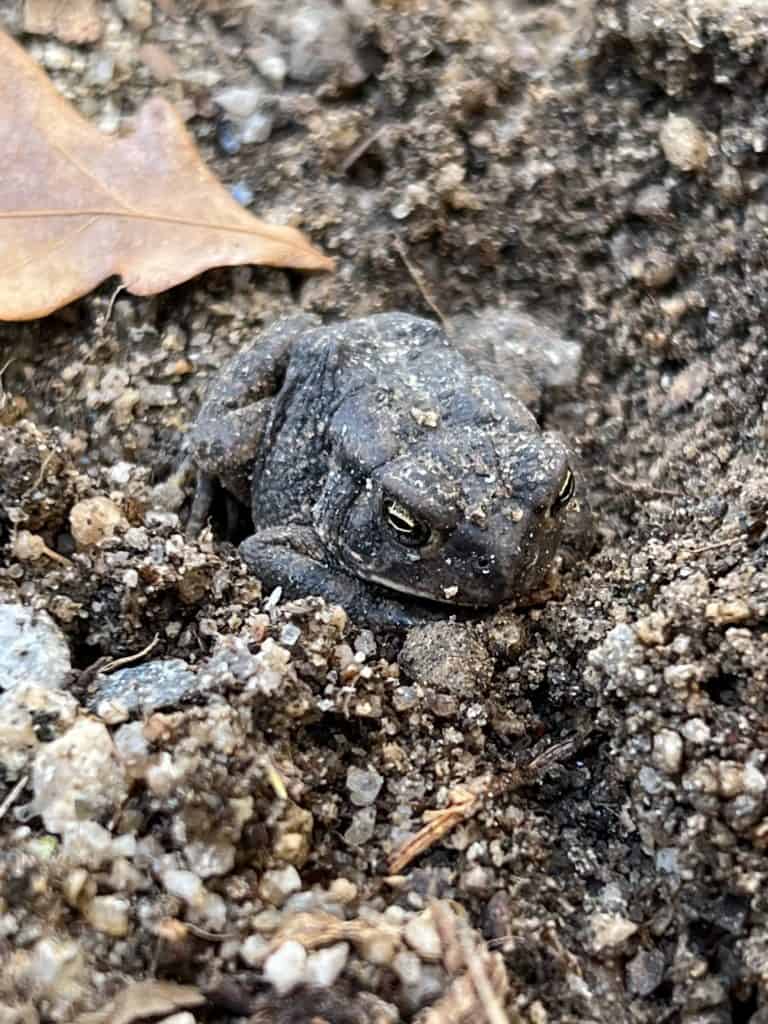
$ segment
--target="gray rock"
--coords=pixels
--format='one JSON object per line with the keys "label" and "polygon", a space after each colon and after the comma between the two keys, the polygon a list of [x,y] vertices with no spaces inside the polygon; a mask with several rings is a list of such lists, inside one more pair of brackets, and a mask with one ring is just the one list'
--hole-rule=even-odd
{"label": "gray rock", "polygon": [[0,690],[10,690],[23,683],[32,683],[47,689],[65,688],[71,669],[69,649],[65,637],[47,613],[15,604],[0,604]]}
{"label": "gray rock", "polygon": [[89,709],[96,710],[105,701],[118,702],[130,713],[137,711],[145,713],[176,705],[184,699],[195,694],[201,687],[197,674],[181,659],[153,660],[142,665],[121,669],[107,676],[97,676],[95,683],[96,689],[88,702]]}
{"label": "gray rock", "polygon": [[409,678],[423,686],[432,694],[445,692],[460,698],[477,691],[481,692],[491,681],[494,665],[493,660],[471,626],[446,621],[433,623],[410,630],[399,656],[399,666]]}
{"label": "gray rock", "polygon": [[659,950],[641,950],[627,963],[626,970],[627,986],[631,993],[641,997],[646,997],[655,991],[663,980],[664,968],[664,956]]}
{"label": "gray rock", "polygon": [[315,2],[303,5],[291,18],[289,34],[288,73],[293,80],[312,84],[322,81],[335,71],[340,73],[347,84],[356,84],[365,78],[364,72],[358,67],[351,39],[348,21],[343,11],[326,2]]}
{"label": "gray rock", "polygon": [[367,806],[375,802],[383,784],[384,778],[375,770],[366,771],[351,765],[347,772],[346,784],[352,802],[359,807]]}
{"label": "gray rock", "polygon": [[546,388],[573,387],[578,381],[581,367],[582,347],[580,343],[565,338],[552,327],[515,308],[484,308],[474,314],[457,317],[452,321],[453,343],[470,359],[489,375],[502,381],[514,396],[530,406],[539,401],[541,391]]}

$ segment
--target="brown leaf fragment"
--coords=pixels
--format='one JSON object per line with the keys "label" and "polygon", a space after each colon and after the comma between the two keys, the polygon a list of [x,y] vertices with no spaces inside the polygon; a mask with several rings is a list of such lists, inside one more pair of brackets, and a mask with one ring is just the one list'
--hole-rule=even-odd
{"label": "brown leaf fragment", "polygon": [[25,0],[23,25],[24,31],[31,34],[52,35],[62,42],[80,45],[94,43],[101,37],[103,28],[102,20],[97,0]]}
{"label": "brown leaf fragment", "polygon": [[98,1010],[78,1015],[74,1024],[131,1024],[136,1020],[170,1014],[176,1010],[193,1008],[205,1004],[206,998],[197,988],[159,980],[148,980],[127,984],[115,997]]}
{"label": "brown leaf fragment", "polygon": [[83,295],[111,275],[121,275],[127,289],[137,295],[155,294],[180,283],[209,268],[249,263],[309,270],[331,270],[334,264],[293,227],[265,224],[242,208],[204,164],[174,108],[161,98],[150,99],[139,111],[131,134],[109,139],[84,119],[58,93],[42,71],[10,37],[0,31],[0,320],[23,320],[43,316]]}

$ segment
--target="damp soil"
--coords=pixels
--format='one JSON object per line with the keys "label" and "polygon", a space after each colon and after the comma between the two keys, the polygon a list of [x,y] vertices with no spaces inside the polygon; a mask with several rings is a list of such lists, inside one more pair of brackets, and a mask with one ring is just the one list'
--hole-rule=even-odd
{"label": "damp soil", "polygon": [[[313,82],[275,86],[279,111],[268,140],[231,149],[215,90],[257,79],[251,51],[265,31],[259,4],[175,2],[151,5],[151,25],[140,20],[142,4],[105,4],[105,36],[84,46],[25,33],[21,5],[0,2],[0,18],[86,116],[118,128],[155,91],[180,105],[203,156],[225,183],[247,187],[258,215],[296,224],[338,261],[336,274],[308,276],[261,268],[217,270],[148,300],[118,293],[116,280],[45,320],[0,326],[0,598],[46,611],[70,644],[69,693],[91,711],[97,663],[125,658],[180,659],[212,683],[178,706],[128,717],[143,724],[155,776],[141,772],[103,823],[144,843],[132,866],[71,865],[40,817],[16,813],[34,798],[31,760],[2,765],[0,799],[26,778],[0,823],[0,1020],[67,1020],[104,1005],[129,980],[157,978],[196,986],[210,1000],[195,1020],[410,1021],[432,1004],[446,1021],[465,1019],[443,1004],[452,973],[413,945],[420,967],[356,944],[338,980],[314,997],[304,987],[280,997],[243,943],[286,903],[263,882],[290,864],[307,894],[336,892],[348,919],[401,922],[447,899],[503,962],[505,1020],[681,1022],[703,1024],[768,1021],[768,337],[768,99],[768,17],[762,4],[444,2],[347,4],[348,50]],[[397,309],[458,322],[518,307],[582,348],[578,380],[536,391],[536,415],[578,448],[597,528],[595,551],[564,569],[552,599],[474,623],[449,623],[407,636],[372,634],[311,597],[290,604],[262,592],[230,546],[211,536],[189,542],[172,514],[153,511],[153,488],[171,472],[210,376],[275,316],[307,310],[329,320]],[[195,869],[190,844],[215,834],[233,847],[232,862],[204,882],[215,900],[201,916],[162,880],[161,858]],[[479,784],[477,804],[393,877],[390,859],[429,810],[449,806],[459,787]],[[105,498],[123,517],[112,537],[89,547],[73,536],[72,507]],[[126,897],[128,930],[112,935],[73,889],[73,870],[87,891]],[[250,695],[233,655],[256,658],[266,645],[281,685]],[[41,982],[40,941],[71,943],[72,984]],[[172,56],[177,71],[159,83],[153,53],[148,43]],[[67,730],[54,716],[35,725],[40,746]],[[111,78],[89,72],[103,52],[115,55]],[[156,781],[171,761],[179,768],[173,784]]]}

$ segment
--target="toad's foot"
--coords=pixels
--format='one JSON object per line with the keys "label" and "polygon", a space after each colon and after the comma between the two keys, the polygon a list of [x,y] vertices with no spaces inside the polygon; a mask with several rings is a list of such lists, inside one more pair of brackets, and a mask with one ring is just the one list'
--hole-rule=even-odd
{"label": "toad's foot", "polygon": [[366,624],[375,629],[406,629],[426,622],[447,618],[450,612],[424,606],[404,597],[402,601],[379,588],[328,565],[322,560],[327,557],[314,531],[307,527],[267,528],[246,539],[238,548],[245,562],[268,590],[281,587],[285,596],[291,598],[318,595],[328,602],[342,606],[354,621]]}

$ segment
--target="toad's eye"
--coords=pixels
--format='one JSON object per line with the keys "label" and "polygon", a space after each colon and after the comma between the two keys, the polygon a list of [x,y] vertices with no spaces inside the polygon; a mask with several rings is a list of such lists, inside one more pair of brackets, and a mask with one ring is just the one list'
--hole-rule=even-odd
{"label": "toad's eye", "polygon": [[421,520],[417,519],[408,508],[393,498],[386,498],[383,503],[383,513],[385,521],[399,543],[407,547],[421,547],[428,541],[432,532],[430,526]]}
{"label": "toad's eye", "polygon": [[553,512],[560,511],[570,502],[574,495],[575,491],[575,478],[573,472],[568,467],[562,479],[557,495],[553,504]]}

